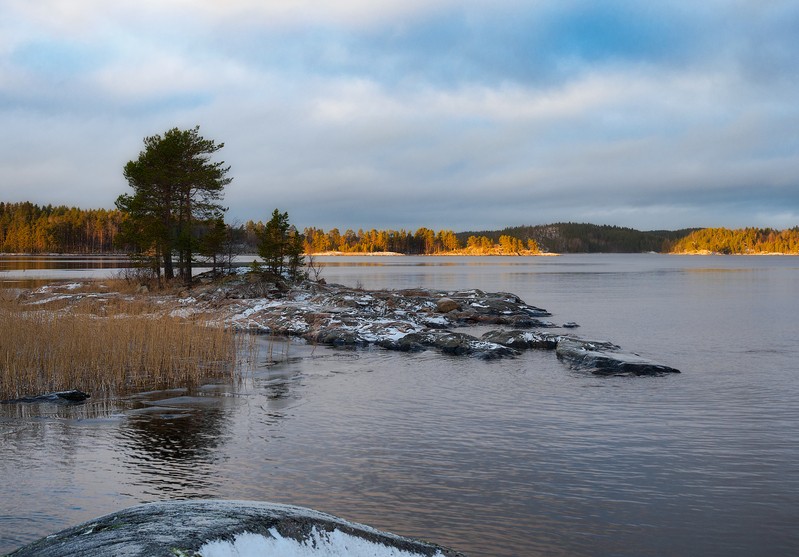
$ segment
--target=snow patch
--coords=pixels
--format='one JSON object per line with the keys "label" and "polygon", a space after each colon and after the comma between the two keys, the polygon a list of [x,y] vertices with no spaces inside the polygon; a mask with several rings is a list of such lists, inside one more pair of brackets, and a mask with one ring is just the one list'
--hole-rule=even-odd
{"label": "snow patch", "polygon": [[253,314],[275,306],[280,305],[273,302],[267,303],[259,303],[253,306],[249,307],[240,313],[235,315],[230,319],[237,320],[249,317]]}
{"label": "snow patch", "polygon": [[184,319],[188,318],[195,313],[197,313],[197,311],[191,308],[181,308],[179,309],[175,309],[170,312],[170,317],[175,317]]}
{"label": "snow patch", "polygon": [[62,295],[58,295],[47,298],[40,300],[34,301],[29,303],[29,305],[41,305],[60,300],[70,299],[74,296],[67,294]]}
{"label": "snow patch", "polygon": [[[421,554],[398,549],[344,533],[337,529],[330,532],[320,532],[314,527],[308,540],[299,542],[291,538],[283,537],[275,528],[269,529],[270,538],[260,534],[244,533],[236,535],[233,542],[218,540],[205,543],[197,553],[202,557],[314,557],[339,557],[343,555],[350,557],[415,557]],[[444,557],[439,550],[433,555]]]}

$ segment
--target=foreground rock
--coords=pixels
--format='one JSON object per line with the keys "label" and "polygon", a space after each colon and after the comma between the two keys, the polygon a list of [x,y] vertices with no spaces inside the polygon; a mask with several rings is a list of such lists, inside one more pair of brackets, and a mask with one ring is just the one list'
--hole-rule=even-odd
{"label": "foreground rock", "polygon": [[14,557],[68,557],[79,555],[131,557],[238,555],[368,555],[377,557],[388,555],[399,557],[431,556],[464,557],[461,553],[432,544],[398,536],[305,508],[256,502],[195,500],[145,504],[98,518],[41,539],[12,553]]}

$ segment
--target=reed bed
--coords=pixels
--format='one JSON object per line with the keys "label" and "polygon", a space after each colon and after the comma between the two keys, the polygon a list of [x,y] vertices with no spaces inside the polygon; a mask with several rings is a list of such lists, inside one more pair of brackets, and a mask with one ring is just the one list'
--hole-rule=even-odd
{"label": "reed bed", "polygon": [[201,320],[192,321],[160,315],[146,315],[139,302],[95,306],[87,304],[86,311],[59,311],[52,307],[32,309],[14,302],[2,301],[0,305],[0,400],[61,390],[78,389],[88,392],[120,393],[194,385],[204,379],[235,375],[237,357],[246,347],[246,340],[230,331]]}

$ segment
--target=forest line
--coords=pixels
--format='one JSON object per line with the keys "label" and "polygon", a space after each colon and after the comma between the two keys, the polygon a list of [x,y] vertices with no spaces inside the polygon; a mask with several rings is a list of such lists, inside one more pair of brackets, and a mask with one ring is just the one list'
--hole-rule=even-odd
{"label": "forest line", "polygon": [[[473,232],[458,232],[422,227],[416,230],[396,229],[344,230],[307,227],[301,231],[305,254],[337,252],[354,254],[392,252],[407,255],[429,255],[455,253],[469,255],[497,254],[578,253],[638,253],[642,252],[679,253],[755,254],[762,253],[799,254],[799,226],[784,230],[751,227],[742,229],[711,228],[670,231],[641,231],[623,227],[577,223],[556,223],[547,225],[511,227],[505,229]],[[83,209],[65,206],[39,205],[28,202],[8,203],[0,202],[0,253],[49,253],[106,254],[131,253],[134,248],[119,241],[126,215],[118,209]],[[266,225],[260,221],[249,221],[240,225],[224,224],[228,251],[233,246],[238,253],[256,253],[259,235]],[[206,231],[212,230],[215,224],[209,222]],[[202,228],[198,232],[200,241],[204,233]],[[200,256],[211,256],[201,250]]]}

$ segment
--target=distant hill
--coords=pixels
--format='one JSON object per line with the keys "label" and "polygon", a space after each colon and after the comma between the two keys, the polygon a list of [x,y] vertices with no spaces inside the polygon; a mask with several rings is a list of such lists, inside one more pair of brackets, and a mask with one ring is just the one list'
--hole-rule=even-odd
{"label": "distant hill", "polygon": [[616,226],[581,223],[555,223],[544,225],[508,227],[502,230],[490,231],[471,231],[456,233],[458,240],[464,246],[469,236],[485,236],[497,242],[502,234],[525,240],[534,239],[542,251],[561,253],[619,253],[670,252],[673,244],[698,229],[643,231]]}

